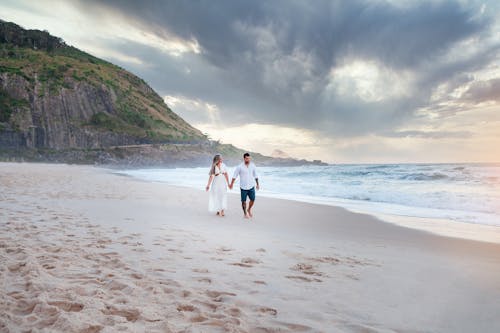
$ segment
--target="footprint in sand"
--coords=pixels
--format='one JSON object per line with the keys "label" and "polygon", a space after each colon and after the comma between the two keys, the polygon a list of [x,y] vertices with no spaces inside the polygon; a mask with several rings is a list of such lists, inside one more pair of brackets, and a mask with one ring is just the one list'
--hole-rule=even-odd
{"label": "footprint in sand", "polygon": [[268,314],[275,316],[277,315],[278,311],[276,309],[268,307],[261,307],[257,310],[261,313]]}
{"label": "footprint in sand", "polygon": [[126,318],[127,321],[131,322],[135,322],[140,316],[140,311],[137,309],[122,308],[121,310],[120,308],[113,306],[107,305],[105,309],[101,310],[102,313],[106,315],[110,315],[119,316]]}
{"label": "footprint in sand", "polygon": [[47,264],[43,264],[42,267],[48,270],[50,270],[56,268],[56,266],[49,264],[45,263]]}
{"label": "footprint in sand", "polygon": [[20,270],[21,268],[26,266],[26,263],[24,262],[19,263],[13,264],[8,266],[9,271],[12,272],[16,272]]}
{"label": "footprint in sand", "polygon": [[195,300],[194,302],[199,305],[207,309],[211,312],[216,312],[216,311],[220,306],[221,305],[217,303],[213,303],[204,301]]}
{"label": "footprint in sand", "polygon": [[209,290],[208,289],[205,293],[208,297],[212,298],[213,301],[218,302],[222,302],[228,298],[225,296],[236,296],[236,294],[235,293],[219,291]]}
{"label": "footprint in sand", "polygon": [[221,254],[226,254],[230,252],[234,251],[234,249],[222,246],[222,247],[217,248],[216,251]]}
{"label": "footprint in sand", "polygon": [[315,278],[310,278],[302,276],[284,276],[289,279],[301,281],[308,282],[322,282],[322,280]]}
{"label": "footprint in sand", "polygon": [[234,308],[231,308],[226,311],[230,316],[235,317],[240,317],[242,312],[241,311],[240,309],[236,308],[232,307]]}
{"label": "footprint in sand", "polygon": [[257,259],[251,258],[245,258],[241,259],[241,262],[237,263],[232,263],[228,264],[231,265],[243,267],[250,268],[248,267],[253,267],[254,264],[258,264],[262,262],[261,261]]}
{"label": "footprint in sand", "polygon": [[331,257],[325,256],[326,257],[322,257],[308,258],[311,260],[316,262],[325,263],[337,264],[341,263],[341,261],[340,259],[335,257]]}
{"label": "footprint in sand", "polygon": [[16,307],[12,312],[13,314],[20,315],[28,315],[32,313],[35,307],[35,306],[40,303],[33,301],[29,302],[24,300],[25,299],[21,299],[21,300],[17,302]]}
{"label": "footprint in sand", "polygon": [[247,264],[258,264],[262,262],[260,260],[248,257],[241,259],[241,262]]}
{"label": "footprint in sand", "polygon": [[197,310],[197,308],[192,305],[188,304],[182,304],[177,306],[177,311],[182,312],[193,312]]}
{"label": "footprint in sand", "polygon": [[253,265],[242,263],[231,263],[228,265],[238,266],[248,268],[253,267]]}
{"label": "footprint in sand", "polygon": [[86,328],[80,331],[82,333],[97,333],[101,331],[104,327],[100,325],[91,325]]}
{"label": "footprint in sand", "polygon": [[[280,324],[286,327],[292,332],[310,332],[312,328],[308,326],[297,324],[281,322],[277,322]],[[361,331],[355,331],[358,332],[364,332],[364,330],[359,330]]]}
{"label": "footprint in sand", "polygon": [[129,275],[135,279],[143,279],[144,277],[144,275],[139,273],[133,273]]}
{"label": "footprint in sand", "polygon": [[358,266],[375,266],[380,267],[380,265],[365,259],[359,259],[355,257],[343,257],[339,258],[330,256],[322,256],[324,257],[319,257],[307,258],[310,260],[321,263],[339,264],[343,264],[347,265],[351,267]]}
{"label": "footprint in sand", "polygon": [[55,306],[60,309],[67,312],[80,312],[84,307],[84,305],[80,303],[73,302],[67,301],[49,301],[48,304],[54,306]]}
{"label": "footprint in sand", "polygon": [[318,276],[323,276],[324,274],[320,272],[315,270],[313,266],[311,264],[303,263],[299,263],[289,269],[300,272],[304,274]]}
{"label": "footprint in sand", "polygon": [[204,315],[198,315],[191,317],[189,320],[193,323],[200,323],[204,322],[208,320],[208,318],[203,316]]}
{"label": "footprint in sand", "polygon": [[212,282],[213,281],[209,278],[205,277],[203,278],[199,278],[197,281],[206,283],[211,284]]}

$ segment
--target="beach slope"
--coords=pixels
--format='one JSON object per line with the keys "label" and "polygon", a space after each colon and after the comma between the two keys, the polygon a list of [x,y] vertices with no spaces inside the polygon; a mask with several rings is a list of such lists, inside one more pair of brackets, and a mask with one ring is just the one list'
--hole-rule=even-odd
{"label": "beach slope", "polygon": [[352,213],[340,208],[258,197],[252,221],[242,219],[238,194],[230,195],[227,216],[222,218],[207,213],[207,194],[203,191],[144,182],[114,174],[108,170],[88,166],[0,163],[0,332],[389,332],[500,332],[500,245],[440,236],[379,221],[371,216]]}

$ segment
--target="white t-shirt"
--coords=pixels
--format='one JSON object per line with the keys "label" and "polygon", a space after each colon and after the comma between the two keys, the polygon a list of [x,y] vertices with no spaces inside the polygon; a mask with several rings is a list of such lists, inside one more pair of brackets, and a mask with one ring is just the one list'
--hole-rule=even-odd
{"label": "white t-shirt", "polygon": [[239,175],[240,179],[240,188],[245,190],[249,190],[254,187],[255,187],[256,184],[255,179],[259,177],[258,176],[256,171],[256,167],[254,163],[250,162],[248,166],[246,166],[243,162],[237,166],[232,177],[236,179]]}

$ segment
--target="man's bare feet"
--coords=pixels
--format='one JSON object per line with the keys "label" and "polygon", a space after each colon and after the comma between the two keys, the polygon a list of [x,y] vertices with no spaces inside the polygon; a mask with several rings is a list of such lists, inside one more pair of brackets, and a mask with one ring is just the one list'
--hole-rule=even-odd
{"label": "man's bare feet", "polygon": [[249,217],[253,217],[253,215],[251,211],[249,209],[248,212]]}
{"label": "man's bare feet", "polygon": [[216,214],[217,216],[220,215],[220,212],[217,212]]}
{"label": "man's bare feet", "polygon": [[250,217],[248,214],[248,213],[244,215],[245,220],[246,219],[249,219]]}

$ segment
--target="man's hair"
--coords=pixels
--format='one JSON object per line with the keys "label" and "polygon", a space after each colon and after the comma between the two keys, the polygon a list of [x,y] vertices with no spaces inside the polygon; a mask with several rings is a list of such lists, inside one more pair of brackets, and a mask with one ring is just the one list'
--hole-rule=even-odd
{"label": "man's hair", "polygon": [[243,158],[249,157],[251,155],[248,153],[244,153]]}

